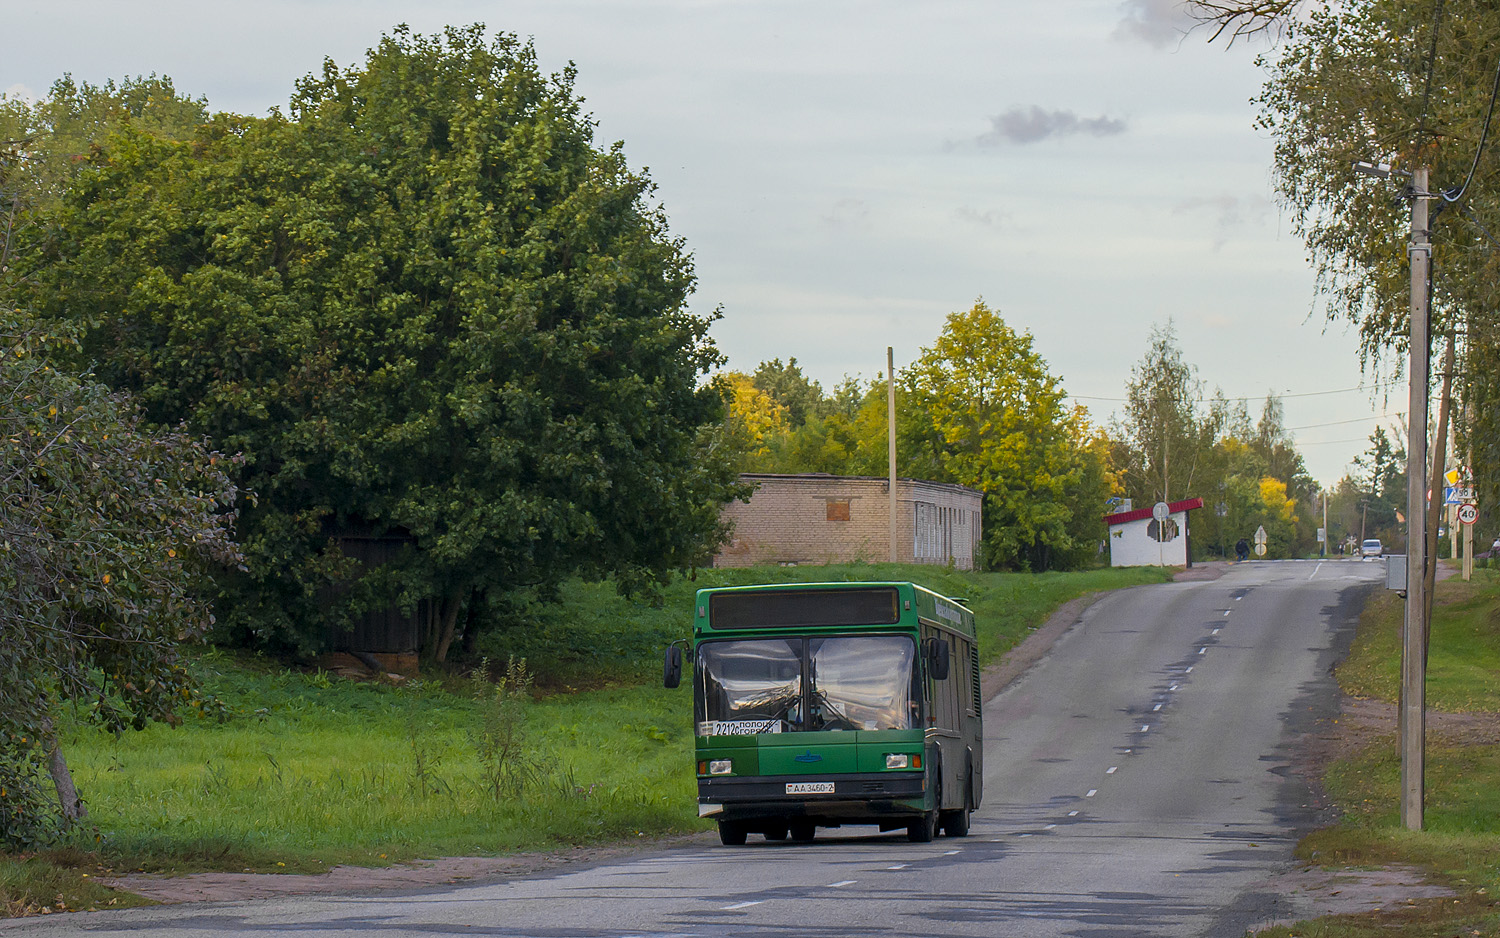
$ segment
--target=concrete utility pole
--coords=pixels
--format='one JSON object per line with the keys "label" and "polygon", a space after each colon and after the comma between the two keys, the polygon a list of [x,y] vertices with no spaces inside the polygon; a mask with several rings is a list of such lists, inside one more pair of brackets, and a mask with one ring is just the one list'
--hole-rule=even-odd
{"label": "concrete utility pole", "polygon": [[1419,165],[1413,171],[1410,257],[1410,333],[1407,492],[1407,576],[1399,717],[1401,764],[1401,821],[1408,830],[1421,830],[1423,826],[1425,754],[1425,685],[1427,606],[1425,592],[1426,554],[1428,390],[1429,366],[1429,335],[1428,284],[1431,248],[1428,226],[1428,168]]}
{"label": "concrete utility pole", "polygon": [[889,560],[893,563],[898,561],[898,509],[897,484],[896,419],[896,401],[894,383],[893,347],[888,347],[887,375],[888,391],[888,433],[889,497]]}

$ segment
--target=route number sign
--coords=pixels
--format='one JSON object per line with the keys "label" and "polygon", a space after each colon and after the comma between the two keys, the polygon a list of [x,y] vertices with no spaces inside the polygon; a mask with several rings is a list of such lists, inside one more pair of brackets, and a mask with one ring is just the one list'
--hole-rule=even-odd
{"label": "route number sign", "polygon": [[1464,504],[1459,507],[1458,512],[1458,520],[1464,524],[1469,525],[1474,524],[1478,518],[1478,514],[1477,507],[1471,504]]}

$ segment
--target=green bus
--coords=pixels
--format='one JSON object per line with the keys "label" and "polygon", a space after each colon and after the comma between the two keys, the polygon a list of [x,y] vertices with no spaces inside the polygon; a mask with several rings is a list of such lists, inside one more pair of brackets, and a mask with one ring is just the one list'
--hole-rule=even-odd
{"label": "green bus", "polygon": [[[930,842],[939,828],[950,837],[968,834],[970,813],[980,805],[982,781],[981,683],[974,617],[964,604],[907,581],[760,585],[699,590],[696,595],[692,649],[699,815],[716,818],[722,844],[743,845],[751,832],[772,840],[812,841],[816,828],[871,823],[884,831],[904,829],[912,842]],[[663,680],[668,687],[679,686],[683,663],[682,650],[676,643],[667,649]]]}

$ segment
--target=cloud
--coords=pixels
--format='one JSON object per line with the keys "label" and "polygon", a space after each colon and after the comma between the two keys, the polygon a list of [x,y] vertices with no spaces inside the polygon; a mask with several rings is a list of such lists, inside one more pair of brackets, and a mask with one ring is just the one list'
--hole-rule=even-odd
{"label": "cloud", "polygon": [[1178,45],[1197,23],[1188,15],[1183,0],[1125,0],[1121,5],[1124,14],[1113,34],[1116,39],[1143,42],[1156,48]]}
{"label": "cloud", "polygon": [[36,103],[42,99],[27,85],[16,83],[0,92],[0,97],[12,100],[17,100],[31,104]]}
{"label": "cloud", "polygon": [[969,222],[989,227],[998,227],[1009,222],[1010,218],[1009,213],[1002,212],[995,210],[986,210],[982,211],[965,206],[957,209],[954,214],[958,219]]}
{"label": "cloud", "polygon": [[866,226],[870,213],[869,204],[862,200],[853,198],[842,198],[833,203],[829,212],[822,217],[824,223],[837,227],[849,227],[862,228]]}
{"label": "cloud", "polygon": [[1172,209],[1172,215],[1207,215],[1212,221],[1217,232],[1211,242],[1213,251],[1219,250],[1227,241],[1230,233],[1249,224],[1261,224],[1270,214],[1273,207],[1270,201],[1260,196],[1238,197],[1227,194],[1209,197],[1193,197],[1177,202]]}
{"label": "cloud", "polygon": [[1096,137],[1114,136],[1125,132],[1128,126],[1124,120],[1107,117],[1083,118],[1068,110],[1046,110],[1033,104],[1030,108],[1016,107],[1002,114],[990,117],[991,130],[977,137],[975,142],[982,147],[992,147],[1008,143],[1022,145],[1039,142],[1045,139],[1083,134]]}

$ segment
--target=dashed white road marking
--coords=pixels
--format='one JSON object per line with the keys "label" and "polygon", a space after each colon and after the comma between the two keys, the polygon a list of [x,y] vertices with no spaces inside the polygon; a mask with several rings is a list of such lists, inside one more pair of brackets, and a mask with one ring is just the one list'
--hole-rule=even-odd
{"label": "dashed white road marking", "polygon": [[1169,691],[1175,691],[1179,689],[1179,685],[1175,683],[1169,687]]}
{"label": "dashed white road marking", "polygon": [[1068,812],[1068,817],[1074,817],[1078,815],[1079,811],[1076,810]]}
{"label": "dashed white road marking", "polygon": [[1187,666],[1185,673],[1191,673],[1193,669],[1193,666],[1189,666],[1188,668]]}
{"label": "dashed white road marking", "polygon": [[1153,712],[1160,711],[1163,705],[1159,703],[1152,707]]}
{"label": "dashed white road marking", "polygon": [[1200,648],[1198,652],[1199,655],[1204,655],[1206,652],[1206,646]]}
{"label": "dashed white road marking", "polygon": [[1097,793],[1098,789],[1091,789],[1086,793],[1085,797],[1094,797]]}
{"label": "dashed white road marking", "polygon": [[1221,628],[1214,628],[1211,634],[1216,635],[1217,635],[1221,632]]}
{"label": "dashed white road marking", "polygon": [[1223,614],[1226,618],[1230,615],[1230,611],[1229,610],[1225,610]]}
{"label": "dashed white road marking", "polygon": [[951,856],[956,855],[961,851],[955,850],[946,851],[943,855],[946,856]]}
{"label": "dashed white road marking", "polygon": [[1118,766],[1112,766],[1107,769],[1106,774],[1114,774],[1118,770]]}
{"label": "dashed white road marking", "polygon": [[908,864],[898,864],[885,868],[888,870],[893,870],[891,871],[899,870],[907,868]]}
{"label": "dashed white road marking", "polygon": [[1055,829],[1057,825],[1054,822],[1053,824],[1049,824],[1044,827],[1044,830],[1050,830]]}
{"label": "dashed white road marking", "polygon": [[852,880],[846,880],[828,884],[826,888],[837,888],[853,884],[858,881]]}
{"label": "dashed white road marking", "polygon": [[737,903],[727,906],[721,908],[721,910],[726,911],[736,910],[749,907],[757,904],[761,904],[764,900],[754,900]]}
{"label": "dashed white road marking", "polygon": [[1312,573],[1308,578],[1309,580],[1313,579],[1321,568],[1323,562],[1319,562],[1315,567]]}

